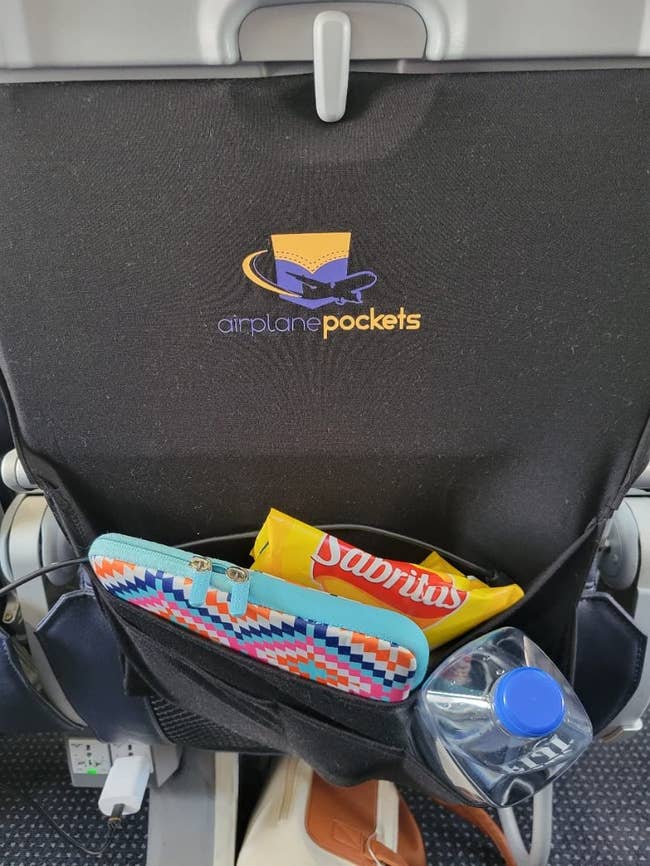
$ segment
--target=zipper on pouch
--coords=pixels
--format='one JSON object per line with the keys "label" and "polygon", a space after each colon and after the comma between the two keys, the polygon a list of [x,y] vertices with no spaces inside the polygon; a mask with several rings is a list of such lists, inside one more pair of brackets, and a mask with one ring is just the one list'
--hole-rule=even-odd
{"label": "zipper on pouch", "polygon": [[230,583],[228,605],[230,616],[242,616],[246,611],[250,589],[250,572],[246,569],[233,565],[225,567],[215,564],[208,558],[196,555],[190,559],[188,565],[195,573],[190,591],[188,600],[190,605],[197,606],[204,604],[207,593],[212,583],[212,577],[214,573],[223,574]]}

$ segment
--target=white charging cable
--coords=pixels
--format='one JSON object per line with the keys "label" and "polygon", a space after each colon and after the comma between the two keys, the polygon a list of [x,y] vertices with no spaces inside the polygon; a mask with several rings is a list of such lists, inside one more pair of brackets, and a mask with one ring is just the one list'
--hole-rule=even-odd
{"label": "white charging cable", "polygon": [[126,757],[120,757],[115,760],[108,774],[99,798],[99,809],[105,815],[113,819],[138,812],[141,807],[151,771],[151,764],[149,758],[141,755],[133,755]]}
{"label": "white charging cable", "polygon": [[530,850],[527,849],[522,839],[516,817],[512,808],[503,808],[498,810],[499,818],[504,832],[517,866],[546,866],[550,855],[552,840],[553,821],[552,806],[552,783],[545,787],[533,796],[533,813],[531,843]]}

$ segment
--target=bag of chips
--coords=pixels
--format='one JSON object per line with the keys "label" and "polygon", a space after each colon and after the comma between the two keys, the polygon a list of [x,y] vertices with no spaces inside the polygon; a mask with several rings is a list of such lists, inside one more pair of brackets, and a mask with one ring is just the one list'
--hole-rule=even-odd
{"label": "bag of chips", "polygon": [[392,609],[407,616],[420,626],[426,635],[430,648],[438,647],[511,606],[524,595],[519,585],[489,586],[478,578],[464,575],[437,553],[432,553],[419,565],[378,557],[272,508],[256,539],[252,553],[255,568],[288,581],[375,606]]}

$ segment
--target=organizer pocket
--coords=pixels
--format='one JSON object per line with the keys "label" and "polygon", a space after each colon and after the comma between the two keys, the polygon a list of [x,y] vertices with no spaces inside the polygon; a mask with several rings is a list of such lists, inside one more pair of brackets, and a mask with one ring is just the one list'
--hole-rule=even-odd
{"label": "organizer pocket", "polygon": [[43,697],[36,686],[30,668],[31,663],[29,657],[6,632],[0,629],[0,734],[25,734],[45,732],[73,732],[78,730],[77,726],[71,723],[53,706]]}
{"label": "organizer pocket", "polygon": [[[108,594],[100,587],[100,596],[118,630],[127,640],[125,651],[147,685],[170,699],[178,701],[178,694],[165,685],[172,676],[174,666],[183,671],[188,680],[214,679],[222,690],[230,707],[237,712],[253,707],[247,714],[266,732],[278,727],[277,718],[278,707],[285,706],[304,713],[332,721],[338,726],[403,747],[408,741],[405,732],[416,695],[395,705],[352,695],[289,673],[210,641]],[[152,674],[157,684],[151,682]],[[158,666],[166,668],[158,672]]]}
{"label": "organizer pocket", "polygon": [[[415,787],[428,794],[450,802],[472,802],[445,780],[444,773],[426,767],[419,754],[414,737],[414,712],[417,702],[417,691],[400,703],[384,703],[356,696],[285,672],[208,640],[109,593],[93,575],[98,597],[116,630],[128,661],[150,691],[267,749],[298,754],[332,783],[348,785],[379,777]],[[530,593],[513,609],[482,625],[470,635],[491,630],[495,625],[516,624],[526,629],[538,619],[551,628],[551,619],[539,615],[563,579],[577,586],[587,566],[594,530],[593,526],[552,565],[527,585]],[[566,617],[554,624],[554,632],[563,637],[559,644],[570,646],[572,637]],[[451,652],[452,646],[437,651],[436,664],[441,652]],[[550,604],[551,616],[558,616],[558,609]]]}
{"label": "organizer pocket", "polygon": [[270,750],[299,754],[325,777],[338,784],[353,784],[379,776],[419,788],[442,799],[457,802],[464,799],[420,764],[411,737],[411,721],[414,697],[400,704],[387,704],[349,695],[273,668],[189,633],[112,596],[98,586],[101,602],[114,625],[126,654],[139,675],[153,692]]}

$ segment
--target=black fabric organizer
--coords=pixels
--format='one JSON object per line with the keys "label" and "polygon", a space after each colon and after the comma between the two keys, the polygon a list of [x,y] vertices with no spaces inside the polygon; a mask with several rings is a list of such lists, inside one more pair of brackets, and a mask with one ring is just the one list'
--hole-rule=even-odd
{"label": "black fabric organizer", "polygon": [[[84,551],[98,532],[119,531],[169,543],[255,528],[273,505],[310,522],[360,522],[422,538],[509,574],[527,590],[520,603],[462,640],[506,622],[521,627],[571,674],[576,606],[603,525],[647,460],[650,389],[647,361],[650,196],[646,171],[648,71],[612,71],[420,76],[352,74],[347,119],[327,126],[315,118],[311,77],[260,80],[41,84],[0,87],[0,366],[14,431],[24,460],[78,549]],[[129,661],[131,681],[264,747],[299,752],[333,782],[350,783],[372,776],[397,779],[448,799],[457,797],[420,764],[410,736],[412,700],[387,708],[335,693],[239,658],[98,594]],[[359,305],[306,311],[251,283],[241,271],[246,254],[267,248],[270,234],[351,231],[350,272],[371,269],[378,277]],[[420,314],[420,329],[320,332],[231,333],[224,320],[370,312]],[[432,665],[454,647],[435,651]]]}

